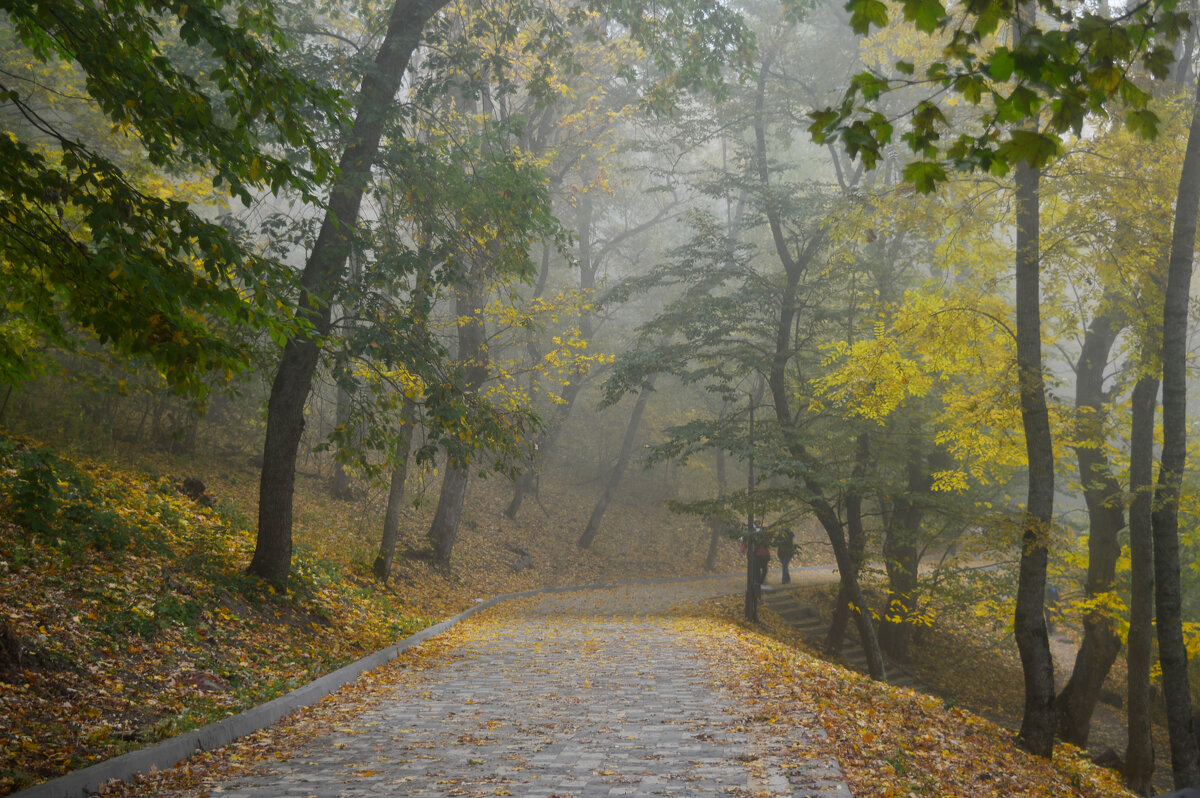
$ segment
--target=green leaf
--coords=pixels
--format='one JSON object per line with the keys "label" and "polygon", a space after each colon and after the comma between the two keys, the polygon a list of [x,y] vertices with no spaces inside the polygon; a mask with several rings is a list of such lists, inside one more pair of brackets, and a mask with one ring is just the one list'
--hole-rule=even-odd
{"label": "green leaf", "polygon": [[1053,130],[1060,131],[1072,130],[1076,136],[1081,134],[1086,112],[1085,108],[1079,97],[1072,94],[1065,94],[1051,103],[1051,116],[1050,125]]}
{"label": "green leaf", "polygon": [[1174,62],[1174,54],[1170,48],[1160,45],[1149,50],[1143,57],[1143,64],[1147,71],[1155,78],[1161,80],[1165,79],[1169,76],[1171,67]]}
{"label": "green leaf", "polygon": [[937,137],[937,128],[948,126],[947,121],[940,107],[929,101],[923,101],[917,107],[912,118],[912,126],[915,133],[925,139],[932,139]]}
{"label": "green leaf", "polygon": [[1112,64],[1107,64],[1088,71],[1086,79],[1088,87],[1107,96],[1113,94],[1124,78],[1124,70]]}
{"label": "green leaf", "polygon": [[879,98],[890,87],[887,80],[871,72],[863,72],[854,76],[851,83],[852,89],[860,93],[864,100],[871,101]]}
{"label": "green leaf", "polygon": [[861,35],[867,35],[872,25],[879,28],[887,27],[888,21],[887,7],[881,0],[851,0],[846,4],[846,8],[850,13],[852,30]]}
{"label": "green leaf", "polygon": [[925,33],[936,31],[946,17],[946,11],[940,0],[905,0],[903,7],[904,18],[914,23],[916,28]]}
{"label": "green leaf", "polygon": [[997,121],[1007,124],[1019,124],[1031,118],[1042,105],[1043,99],[1037,92],[1024,85],[1019,85],[1007,97],[998,94],[994,94]]}
{"label": "green leaf", "polygon": [[1012,130],[1008,141],[1002,143],[998,150],[999,154],[1011,164],[1022,160],[1032,168],[1041,169],[1061,152],[1061,143],[1056,136],[1035,131],[1021,130]]}
{"label": "green leaf", "polygon": [[1015,64],[1011,51],[1005,47],[998,47],[992,54],[988,61],[988,71],[993,80],[1000,82],[1006,82],[1012,75]]}
{"label": "green leaf", "polygon": [[1119,93],[1122,103],[1128,108],[1138,109],[1146,107],[1150,99],[1150,95],[1139,87],[1134,82],[1127,80],[1123,80],[1119,85]]}
{"label": "green leaf", "polygon": [[1147,139],[1155,139],[1159,132],[1159,118],[1154,112],[1146,109],[1139,109],[1130,112],[1126,117],[1126,126],[1130,131]]}
{"label": "green leaf", "polygon": [[947,175],[943,166],[937,162],[927,161],[915,161],[905,166],[903,173],[904,180],[912,185],[919,193],[928,194],[936,190],[938,185],[947,180]]}
{"label": "green leaf", "polygon": [[828,143],[840,117],[836,112],[828,108],[810,111],[808,115],[812,121],[809,126],[808,130],[814,142],[821,144]]}
{"label": "green leaf", "polygon": [[954,89],[965,99],[972,104],[977,105],[981,102],[986,84],[981,75],[964,75],[957,78],[954,83]]}

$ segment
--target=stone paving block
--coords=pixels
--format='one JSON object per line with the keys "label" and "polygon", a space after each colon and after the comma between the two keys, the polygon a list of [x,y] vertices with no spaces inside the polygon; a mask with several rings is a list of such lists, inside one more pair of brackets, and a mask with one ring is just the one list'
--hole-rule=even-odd
{"label": "stone paving block", "polygon": [[[506,626],[502,633],[479,639],[444,663],[414,676],[419,685],[398,686],[343,730],[314,741],[291,758],[208,791],[223,798],[398,796],[482,796],[495,795],[588,798],[595,796],[733,796],[851,798],[835,761],[819,757],[796,763],[756,752],[751,735],[739,730],[738,707],[714,683],[704,662],[660,619],[574,617],[555,608],[552,600]],[[788,741],[820,749],[821,735],[806,733]]]}

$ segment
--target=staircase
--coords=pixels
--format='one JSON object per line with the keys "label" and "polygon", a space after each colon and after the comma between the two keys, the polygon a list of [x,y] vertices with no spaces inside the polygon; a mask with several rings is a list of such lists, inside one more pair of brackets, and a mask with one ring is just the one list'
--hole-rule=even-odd
{"label": "staircase", "polygon": [[[764,604],[800,633],[802,637],[816,648],[823,650],[829,627],[820,617],[814,608],[803,603],[791,588],[764,584],[762,595]],[[856,629],[851,625],[843,639],[842,648],[837,654],[839,661],[847,667],[865,675],[868,671],[866,657],[858,638]],[[892,662],[885,659],[886,680],[889,685],[909,688],[932,695],[933,690],[910,673]]]}

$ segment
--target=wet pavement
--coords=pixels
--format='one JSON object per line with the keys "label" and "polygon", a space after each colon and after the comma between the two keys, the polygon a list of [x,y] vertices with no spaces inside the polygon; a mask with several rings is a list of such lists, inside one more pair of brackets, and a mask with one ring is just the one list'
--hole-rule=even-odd
{"label": "wet pavement", "polygon": [[229,798],[266,798],[276,796],[625,796],[850,796],[836,763],[825,754],[821,730],[756,725],[739,714],[737,696],[721,685],[721,669],[686,631],[685,622],[668,610],[674,604],[737,591],[737,581],[719,578],[697,582],[554,595],[522,602],[496,616],[467,619],[478,626],[445,660],[381,691],[376,702],[345,725],[296,749],[289,758],[223,784],[206,785],[207,794]]}

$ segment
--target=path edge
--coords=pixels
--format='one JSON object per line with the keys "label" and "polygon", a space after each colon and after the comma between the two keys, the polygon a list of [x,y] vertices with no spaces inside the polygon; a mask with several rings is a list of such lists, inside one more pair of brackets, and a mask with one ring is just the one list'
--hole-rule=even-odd
{"label": "path edge", "polygon": [[504,594],[481,600],[468,609],[316,679],[277,698],[221,720],[149,746],[114,757],[10,794],[9,798],[88,798],[110,781],[127,781],[134,776],[154,770],[163,771],[199,752],[216,750],[239,738],[268,727],[294,711],[310,706],[364,674],[392,660],[408,649],[442,633],[474,614],[506,601],[540,595],[607,589],[653,584],[665,584],[735,577],[740,574],[705,574],[680,577],[642,579],[613,583],[543,588]]}

